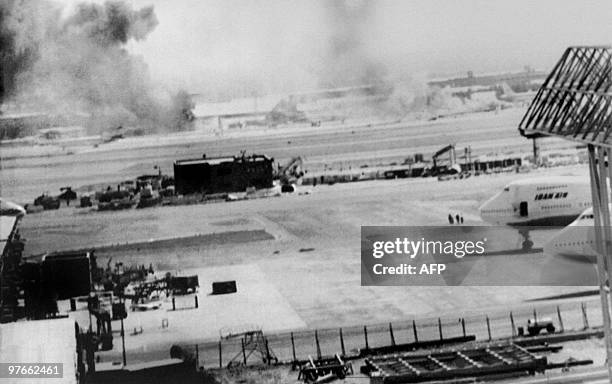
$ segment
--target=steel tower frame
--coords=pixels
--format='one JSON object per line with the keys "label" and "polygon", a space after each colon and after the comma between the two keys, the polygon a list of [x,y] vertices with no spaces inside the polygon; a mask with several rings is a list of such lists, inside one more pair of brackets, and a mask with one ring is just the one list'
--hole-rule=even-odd
{"label": "steel tower frame", "polygon": [[612,167],[607,166],[612,157],[612,46],[574,46],[566,49],[563,55],[540,88],[519,125],[519,130],[523,136],[531,138],[546,136],[554,136],[586,144],[588,148],[590,178],[595,226],[595,238],[598,255],[597,260],[598,282],[603,315],[604,332],[607,360],[608,377],[612,380],[611,295],[608,283],[612,274],[612,234],[610,230],[610,205],[612,201]]}

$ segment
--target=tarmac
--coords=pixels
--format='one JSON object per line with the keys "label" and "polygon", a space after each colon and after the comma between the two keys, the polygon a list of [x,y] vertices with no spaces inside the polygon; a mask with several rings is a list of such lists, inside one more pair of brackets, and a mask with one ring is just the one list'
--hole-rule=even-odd
{"label": "tarmac", "polygon": [[[587,172],[585,165],[537,170],[528,174],[506,173],[459,180],[413,179],[382,180],[299,188],[310,194],[291,194],[263,199],[111,212],[98,212],[72,207],[25,216],[19,229],[26,240],[25,255],[33,255],[52,250],[97,248],[98,264],[104,266],[108,260],[130,264],[152,264],[156,271],[200,275],[199,310],[130,312],[126,324],[127,329],[142,325],[144,333],[129,338],[130,348],[143,355],[151,348],[193,338],[202,341],[216,337],[223,326],[245,326],[253,323],[272,333],[294,330],[332,328],[380,324],[414,318],[456,317],[466,313],[506,310],[514,306],[524,306],[527,300],[575,292],[587,288],[570,286],[495,286],[373,287],[361,286],[360,233],[362,225],[446,225],[449,212],[464,215],[466,225],[483,225],[476,210],[483,201],[517,178],[557,175],[581,175]],[[435,146],[456,142],[477,147],[480,139],[482,152],[513,153],[530,150],[531,143],[517,136],[515,120],[520,110],[480,118],[417,124],[410,128],[364,127],[360,139],[351,143],[351,130],[344,127],[313,132],[309,130],[298,131],[293,138],[279,137],[273,131],[257,136],[246,135],[215,140],[208,139],[188,144],[180,140],[170,140],[167,145],[149,140],[151,145],[134,148],[120,142],[101,149],[51,157],[25,157],[4,162],[0,176],[10,181],[3,189],[3,197],[22,199],[69,184],[74,186],[130,178],[142,173],[152,173],[154,164],[162,164],[162,170],[171,170],[171,160],[207,153],[211,155],[234,153],[246,148],[253,152],[270,154],[278,159],[300,154],[312,162],[338,155],[337,161],[347,161],[367,150],[372,161],[385,157],[385,151],[403,151],[407,155],[419,152],[424,144]],[[578,266],[549,255],[516,252],[520,243],[519,235],[509,232],[508,248],[516,251],[506,256],[498,268],[544,272],[552,281],[572,274]],[[237,295],[213,297],[207,295],[212,282],[221,277],[238,281]],[[548,236],[537,233],[534,246],[539,249]],[[161,329],[162,318],[168,318],[169,328]],[[86,327],[89,319],[80,319],[79,324]],[[489,135],[479,135],[484,128]],[[476,269],[477,274],[489,269]]]}

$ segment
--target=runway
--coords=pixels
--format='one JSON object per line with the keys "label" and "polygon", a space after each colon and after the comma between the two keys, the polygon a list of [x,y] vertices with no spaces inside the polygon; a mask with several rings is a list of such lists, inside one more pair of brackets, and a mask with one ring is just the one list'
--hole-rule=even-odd
{"label": "runway", "polygon": [[[2,197],[22,203],[27,203],[43,192],[59,193],[59,188],[68,185],[76,188],[87,185],[112,184],[143,174],[157,172],[152,168],[159,165],[164,173],[171,174],[174,160],[201,157],[205,152],[207,156],[238,155],[243,149],[250,153],[267,154],[282,163],[295,156],[305,157],[305,167],[313,172],[328,167],[338,168],[357,167],[363,164],[374,165],[381,162],[401,162],[407,157],[416,153],[423,153],[427,159],[439,148],[450,143],[456,143],[459,151],[463,146],[471,146],[473,156],[492,153],[529,152],[532,144],[518,135],[516,129],[522,113],[521,108],[506,111],[459,118],[452,118],[431,122],[414,122],[347,126],[337,123],[315,128],[287,128],[269,129],[262,131],[230,132],[227,137],[217,137],[205,132],[135,138],[131,138],[94,147],[66,147],[61,155],[46,156],[38,154],[29,157],[27,148],[19,150],[2,148],[0,177],[3,181]],[[543,147],[567,146],[566,142],[551,139]]]}

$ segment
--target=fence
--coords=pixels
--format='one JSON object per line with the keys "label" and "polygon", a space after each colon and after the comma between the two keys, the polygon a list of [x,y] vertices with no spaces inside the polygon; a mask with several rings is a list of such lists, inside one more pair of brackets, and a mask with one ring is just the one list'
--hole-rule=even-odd
{"label": "fence", "polygon": [[[266,345],[259,344],[260,351],[268,350],[270,356],[275,356],[279,362],[289,363],[296,360],[301,361],[309,357],[328,356],[338,353],[347,356],[357,356],[360,350],[393,345],[453,338],[474,334],[476,340],[483,341],[516,336],[519,326],[525,327],[528,319],[539,319],[550,318],[554,323],[557,331],[585,329],[602,325],[600,308],[592,303],[589,307],[585,302],[571,302],[557,305],[547,305],[530,308],[523,307],[506,312],[497,312],[489,314],[471,314],[455,317],[432,318],[398,321],[390,323],[327,329],[307,330],[265,335]],[[230,338],[215,342],[180,345],[183,349],[192,353],[197,359],[199,366],[207,368],[224,368],[231,362],[239,364],[261,364],[272,363],[276,361],[264,361],[265,353],[253,353],[247,357],[249,350],[244,344],[241,338]]]}

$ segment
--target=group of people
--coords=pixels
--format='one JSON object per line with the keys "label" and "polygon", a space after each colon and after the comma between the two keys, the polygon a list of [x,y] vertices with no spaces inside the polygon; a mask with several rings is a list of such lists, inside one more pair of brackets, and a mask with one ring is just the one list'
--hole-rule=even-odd
{"label": "group of people", "polygon": [[464,219],[462,215],[458,214],[458,213],[453,216],[450,212],[448,216],[449,225],[450,224],[462,224],[464,223]]}

